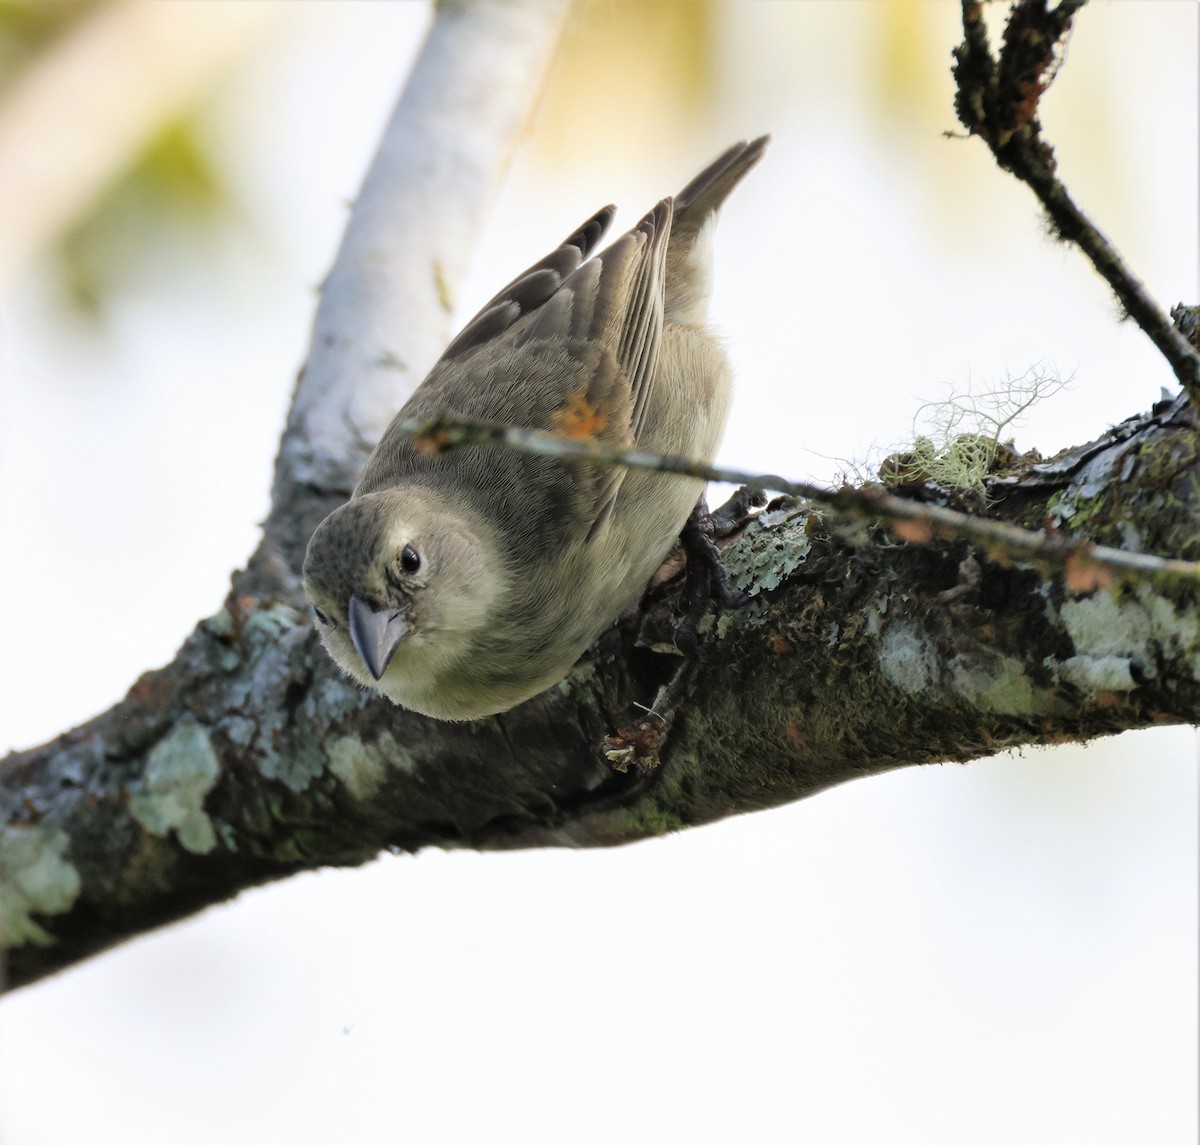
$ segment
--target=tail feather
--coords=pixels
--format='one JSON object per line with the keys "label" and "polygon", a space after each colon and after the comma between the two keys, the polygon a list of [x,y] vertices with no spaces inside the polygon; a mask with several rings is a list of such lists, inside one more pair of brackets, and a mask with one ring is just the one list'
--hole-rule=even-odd
{"label": "tail feather", "polygon": [[758,162],[765,150],[770,137],[765,135],[748,142],[740,142],[730,147],[687,184],[675,198],[675,212],[667,255],[665,298],[665,321],[690,324],[704,322],[711,290],[711,235],[713,218],[729,194],[748,171]]}

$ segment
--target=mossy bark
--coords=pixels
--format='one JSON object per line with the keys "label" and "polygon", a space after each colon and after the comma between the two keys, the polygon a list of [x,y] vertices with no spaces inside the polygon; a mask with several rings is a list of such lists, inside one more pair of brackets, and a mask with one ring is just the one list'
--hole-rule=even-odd
{"label": "mossy bark", "polygon": [[[298,546],[267,537],[250,573],[237,576],[225,610],[200,624],[170,666],[143,676],[117,707],[48,744],[0,761],[0,874],[9,984],[23,984],[139,933],[300,869],[363,863],[383,849],[612,845],[792,801],[844,781],[918,763],[971,760],[1007,747],[1078,740],[1150,725],[1200,721],[1200,609],[1194,594],[1143,579],[1076,591],[1053,569],[973,549],[961,540],[906,544],[885,528],[847,525],[813,508],[780,501],[725,544],[723,560],[750,600],[705,619],[692,689],[661,747],[660,768],[616,773],[600,751],[604,735],[631,721],[678,662],[668,652],[679,582],[659,588],[600,641],[562,684],[499,718],[468,724],[436,723],[396,708],[342,680],[319,646],[283,552]],[[1050,527],[1111,545],[1200,560],[1200,481],[1196,415],[1178,400],[1055,459],[991,475],[989,515],[1035,528]],[[954,504],[956,493],[925,486],[911,494]]]}

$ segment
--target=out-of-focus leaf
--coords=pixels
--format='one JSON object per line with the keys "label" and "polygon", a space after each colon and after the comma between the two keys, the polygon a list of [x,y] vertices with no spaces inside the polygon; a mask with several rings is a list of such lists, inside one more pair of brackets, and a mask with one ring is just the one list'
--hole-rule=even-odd
{"label": "out-of-focus leaf", "polygon": [[889,120],[912,118],[914,109],[941,105],[945,98],[945,74],[930,66],[930,61],[939,59],[939,52],[944,54],[942,16],[927,0],[891,0],[872,9],[872,20],[876,33],[867,41],[877,55],[878,64],[867,72],[873,79],[877,111]]}
{"label": "out-of-focus leaf", "polygon": [[57,254],[65,291],[71,302],[87,315],[100,317],[106,295],[135,271],[142,253],[159,246],[167,233],[191,231],[215,224],[228,214],[232,199],[205,149],[195,120],[186,118],[170,124],[142,154],[135,165],[99,199],[87,216],[64,236]]}
{"label": "out-of-focus leaf", "polygon": [[32,55],[56,38],[76,21],[96,7],[98,0],[0,0],[0,92],[4,85]]}

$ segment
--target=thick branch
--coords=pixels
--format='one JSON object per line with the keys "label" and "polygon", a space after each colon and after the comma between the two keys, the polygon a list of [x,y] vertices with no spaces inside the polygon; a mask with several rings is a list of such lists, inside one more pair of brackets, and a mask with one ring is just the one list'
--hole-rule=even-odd
{"label": "thick branch", "polygon": [[[796,799],[845,780],[915,763],[970,759],[1010,745],[1058,742],[1200,717],[1200,601],[1169,583],[1064,579],[1012,553],[931,532],[906,545],[872,522],[791,502],[777,503],[726,546],[723,559],[750,602],[703,627],[691,692],[659,748],[661,769],[615,773],[602,757],[603,736],[628,723],[678,663],[671,653],[675,588],[658,588],[601,641],[562,684],[495,720],[454,726],[425,720],[347,685],[321,651],[296,593],[298,559],[315,520],[347,493],[365,448],[441,344],[388,340],[439,327],[444,305],[413,309],[459,270],[469,242],[448,251],[419,246],[419,235],[449,233],[414,209],[396,207],[383,183],[364,195],[318,314],[312,359],[301,378],[278,463],[275,505],[260,549],[220,614],[201,624],[169,667],[142,677],[117,708],[48,745],[0,760],[0,903],[11,981],[23,984],[154,926],[302,868],[363,862],[383,848],[605,846]],[[1004,524],[1192,562],[1200,558],[1200,450],[1194,409],[1172,402],[1052,461],[992,476],[992,516]],[[459,135],[523,77],[488,82],[478,70],[519,57],[529,99],[563,10],[532,0],[442,4],[421,65],[438,77],[436,110],[406,95],[376,168],[420,155],[455,155]],[[494,183],[479,173],[448,189],[435,180],[459,161],[499,164],[523,115],[512,105],[461,156],[419,176],[436,201],[459,195],[452,212],[475,220]],[[463,121],[435,142],[398,122],[409,112],[434,135],[445,96],[467,91]],[[477,18],[491,28],[477,57],[464,42],[440,59],[439,39]],[[418,278],[406,282],[396,260],[395,227],[410,227],[398,247]],[[921,496],[953,511],[957,494],[924,486]],[[968,47],[986,47],[986,37],[968,22]],[[463,58],[475,60],[467,77],[452,71]],[[1001,81],[985,73],[982,99]],[[533,47],[495,42],[506,34]]]}
{"label": "thick branch", "polygon": [[[914,763],[970,759],[1016,744],[1052,743],[1200,716],[1200,607],[1194,593],[1119,584],[1079,596],[1027,565],[996,563],[962,541],[897,545],[888,532],[861,525],[838,534],[824,515],[789,502],[776,506],[725,547],[724,562],[752,601],[705,626],[694,689],[661,750],[663,767],[648,775],[614,773],[602,760],[600,740],[632,718],[678,661],[658,650],[671,644],[673,589],[656,590],[638,613],[610,632],[562,685],[495,720],[455,725],[424,720],[339,680],[301,611],[276,599],[246,596],[198,628],[170,667],[143,677],[118,708],[50,744],[0,763],[0,848],[12,983],[26,982],[139,932],[226,898],[245,887],[307,868],[364,862],[383,848],[605,846],[800,798],[839,782]],[[1195,414],[1179,401],[1056,460],[994,478],[998,515],[1026,527],[1044,522],[1104,542],[1199,558],[1200,472]]]}

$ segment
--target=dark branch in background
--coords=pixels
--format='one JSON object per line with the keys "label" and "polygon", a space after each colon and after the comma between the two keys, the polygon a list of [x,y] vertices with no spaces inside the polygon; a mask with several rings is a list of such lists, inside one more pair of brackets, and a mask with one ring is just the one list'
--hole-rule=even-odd
{"label": "dark branch in background", "polygon": [[1113,290],[1122,307],[1162,353],[1192,401],[1200,405],[1200,355],[1161,310],[1135,275],[1129,270],[1114,247],[1077,206],[1057,176],[1054,150],[1042,137],[1037,115],[1039,101],[1056,76],[1074,16],[1086,0],[1062,0],[1051,10],[1044,0],[1018,0],[1010,12],[999,60],[992,54],[983,15],[984,0],[962,0],[964,43],[955,49],[956,115],[969,132],[984,139],[999,165],[1032,187],[1059,237],[1078,246]]}

